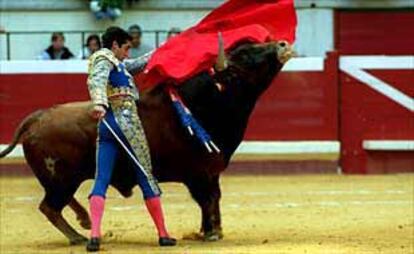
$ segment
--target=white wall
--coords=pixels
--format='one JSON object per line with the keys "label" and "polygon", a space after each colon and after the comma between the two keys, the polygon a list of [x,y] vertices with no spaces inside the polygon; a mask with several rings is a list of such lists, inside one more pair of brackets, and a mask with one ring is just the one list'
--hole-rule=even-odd
{"label": "white wall", "polygon": [[[144,30],[167,30],[172,27],[186,28],[194,24],[208,13],[208,10],[194,10],[192,11],[125,11],[121,18],[113,22],[108,20],[104,21],[96,21],[89,11],[59,11],[55,12],[47,11],[13,11],[3,12],[0,16],[0,24],[7,31],[48,31],[44,34],[24,35],[11,35],[11,59],[33,59],[45,48],[50,44],[50,33],[54,31],[104,31],[108,26],[115,25],[127,28],[129,25],[137,23],[141,25]],[[66,44],[74,53],[79,51],[81,46],[81,38],[80,34],[65,34],[66,40]],[[5,34],[0,34],[0,59],[6,59],[6,51]],[[155,36],[144,36],[144,42],[148,44],[153,45],[155,41]]]}
{"label": "white wall", "polygon": [[[102,31],[111,25],[117,25],[126,28],[130,25],[136,23],[140,24],[144,30],[167,30],[172,27],[177,27],[184,29],[195,24],[210,11],[199,9],[197,10],[135,10],[125,11],[123,15],[119,19],[114,22],[110,21],[96,21],[90,12],[86,10],[60,11],[4,11],[0,16],[0,26],[4,27],[7,31],[42,31],[47,33],[42,34],[20,35],[12,35],[10,40],[11,48],[11,59],[17,60],[22,59],[35,59],[38,54],[50,44],[50,33],[54,31]],[[298,19],[299,23],[297,37],[297,42],[295,47],[299,55],[308,56],[323,56],[326,51],[332,50],[333,46],[333,9],[298,9]],[[78,53],[81,47],[81,35],[66,33],[66,44],[74,54]],[[5,34],[0,34],[0,59],[6,59],[6,45]],[[144,43],[154,46],[155,41],[155,36],[148,34],[144,36]]]}
{"label": "white wall", "polygon": [[324,56],[326,52],[334,49],[334,13],[333,9],[301,9],[297,11],[298,20],[297,37],[295,49],[300,56]]}

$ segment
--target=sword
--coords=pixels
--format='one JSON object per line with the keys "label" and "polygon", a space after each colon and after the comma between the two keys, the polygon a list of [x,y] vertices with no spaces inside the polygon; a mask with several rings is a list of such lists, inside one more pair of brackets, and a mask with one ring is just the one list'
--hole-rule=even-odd
{"label": "sword", "polygon": [[130,158],[131,158],[141,171],[147,178],[147,179],[151,179],[150,178],[148,174],[144,169],[137,159],[131,152],[128,148],[120,138],[115,132],[109,124],[103,117],[101,120],[118,142],[124,149],[126,151]]}

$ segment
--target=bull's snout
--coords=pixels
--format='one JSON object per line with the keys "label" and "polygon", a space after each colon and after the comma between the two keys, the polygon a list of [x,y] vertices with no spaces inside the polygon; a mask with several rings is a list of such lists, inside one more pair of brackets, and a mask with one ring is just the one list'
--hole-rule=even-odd
{"label": "bull's snout", "polygon": [[276,43],[276,47],[277,57],[280,63],[284,64],[285,63],[296,54],[295,53],[293,50],[292,46],[287,41],[281,40],[283,41],[279,41]]}

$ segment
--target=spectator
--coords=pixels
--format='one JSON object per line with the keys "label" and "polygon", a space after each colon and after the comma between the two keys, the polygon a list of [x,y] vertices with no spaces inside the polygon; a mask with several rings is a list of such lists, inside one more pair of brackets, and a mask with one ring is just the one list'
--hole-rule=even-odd
{"label": "spectator", "polygon": [[136,25],[131,25],[128,29],[129,34],[132,38],[131,45],[132,43],[129,53],[129,57],[132,58],[136,58],[141,56],[153,50],[154,49],[150,46],[142,43],[141,38],[142,40],[142,31],[140,27],[141,26],[134,24]]}
{"label": "spectator", "polygon": [[85,46],[80,51],[78,55],[78,59],[88,59],[93,53],[97,51],[101,48],[101,44],[99,36],[95,34],[94,34],[87,36],[87,41]]}
{"label": "spectator", "polygon": [[74,56],[67,47],[64,46],[65,38],[62,32],[54,32],[52,35],[51,39],[51,43],[52,43],[49,47],[42,52],[38,58],[40,60],[60,60],[73,58]]}
{"label": "spectator", "polygon": [[173,27],[168,31],[167,36],[167,40],[181,33],[181,30],[180,29],[176,27]]}

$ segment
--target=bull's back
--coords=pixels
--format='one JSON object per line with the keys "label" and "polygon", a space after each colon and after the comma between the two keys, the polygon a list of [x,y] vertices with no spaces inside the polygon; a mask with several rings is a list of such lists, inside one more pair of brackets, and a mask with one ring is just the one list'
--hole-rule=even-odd
{"label": "bull's back", "polygon": [[41,139],[45,142],[63,141],[71,143],[85,143],[89,138],[86,137],[91,134],[96,136],[96,121],[89,116],[90,102],[72,102],[74,103],[61,104],[44,111],[42,115],[38,118],[36,122],[32,124],[28,131],[27,138],[36,138]]}

